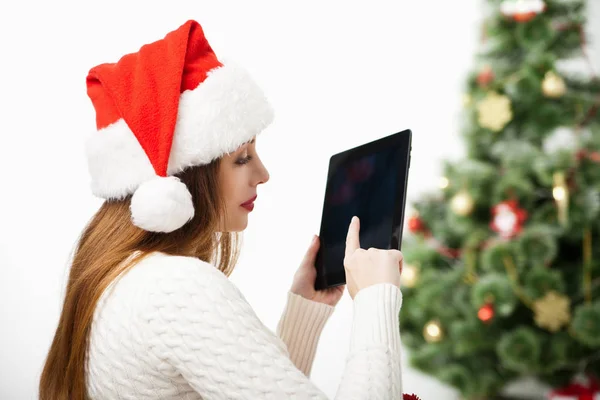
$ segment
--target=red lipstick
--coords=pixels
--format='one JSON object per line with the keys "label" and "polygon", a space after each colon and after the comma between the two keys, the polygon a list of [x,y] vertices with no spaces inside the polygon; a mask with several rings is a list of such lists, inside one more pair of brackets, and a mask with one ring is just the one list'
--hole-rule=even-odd
{"label": "red lipstick", "polygon": [[241,204],[242,207],[251,212],[254,208],[254,201],[255,201],[257,197],[256,195],[247,201]]}

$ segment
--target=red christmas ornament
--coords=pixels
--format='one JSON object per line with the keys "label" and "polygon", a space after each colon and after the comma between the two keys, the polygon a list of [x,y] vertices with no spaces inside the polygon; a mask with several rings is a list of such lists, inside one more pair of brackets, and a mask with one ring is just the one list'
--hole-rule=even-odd
{"label": "red christmas ornament", "polygon": [[528,215],[526,210],[519,208],[518,204],[516,200],[511,200],[500,203],[492,208],[492,220],[490,224],[491,229],[499,233],[504,238],[512,238],[521,232],[523,224],[527,219]]}
{"label": "red christmas ornament", "polygon": [[546,10],[546,3],[542,0],[504,0],[502,3],[500,8],[503,15],[507,17],[511,18],[515,21],[524,23],[529,21]]}
{"label": "red christmas ornament", "polygon": [[579,150],[576,154],[576,158],[579,162],[580,161],[584,159],[588,159],[596,163],[600,163],[600,152],[596,151],[591,152],[587,150],[583,149]]}
{"label": "red christmas ornament", "polygon": [[517,13],[513,15],[513,19],[517,22],[527,22],[533,19],[537,14],[536,12],[524,12],[522,13]]}
{"label": "red christmas ornament", "polygon": [[423,220],[421,219],[417,216],[411,216],[408,222],[408,227],[410,232],[415,233],[423,231],[425,226]]}
{"label": "red christmas ornament", "polygon": [[492,303],[489,303],[484,305],[479,309],[478,313],[478,317],[482,322],[486,323],[491,322],[495,315],[495,311]]}
{"label": "red christmas ornament", "polygon": [[494,80],[495,76],[493,71],[491,67],[487,66],[478,74],[477,79],[478,85],[481,87],[486,87]]}
{"label": "red christmas ornament", "polygon": [[413,394],[403,394],[403,400],[419,400],[421,399],[417,396]]}
{"label": "red christmas ornament", "polygon": [[573,382],[565,387],[554,390],[549,394],[549,400],[558,399],[588,400],[597,399],[600,395],[600,381],[594,377],[589,376],[582,382]]}

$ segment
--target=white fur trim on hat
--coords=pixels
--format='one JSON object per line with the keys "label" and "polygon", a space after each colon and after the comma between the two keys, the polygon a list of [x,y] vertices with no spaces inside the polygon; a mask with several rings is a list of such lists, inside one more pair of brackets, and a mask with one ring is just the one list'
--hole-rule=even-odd
{"label": "white fur trim on hat", "polygon": [[131,217],[133,224],[147,231],[169,233],[179,228],[193,218],[194,214],[194,206],[192,201],[192,197],[185,184],[180,181],[177,177],[158,177],[148,181],[139,186],[132,196],[130,208],[131,212]]}
{"label": "white fur trim on hat", "polygon": [[85,143],[88,163],[88,168],[91,178],[91,189],[93,194],[99,197],[109,199],[120,199],[133,192],[142,183],[156,177],[154,169],[142,147],[128,126],[122,118],[118,121],[100,130],[89,135]]}
{"label": "white fur trim on hat", "polygon": [[186,91],[181,94],[173,144],[169,158],[168,175],[172,175],[190,166],[208,164],[213,160],[234,151],[241,145],[250,140],[270,125],[275,117],[271,106],[262,91],[244,69],[233,63],[228,63],[223,66],[210,71],[205,81],[195,89]]}
{"label": "white fur trim on hat", "polygon": [[[167,175],[173,175],[190,166],[203,165],[237,149],[241,145],[250,140],[271,124],[274,118],[274,111],[261,89],[244,69],[233,63],[229,62],[209,72],[207,77],[196,89],[183,92],[180,97],[177,119],[169,161]],[[91,134],[85,142],[92,192],[97,196],[103,198],[122,198],[131,193],[140,185],[156,176],[155,172],[143,149],[124,120],[120,120]]]}

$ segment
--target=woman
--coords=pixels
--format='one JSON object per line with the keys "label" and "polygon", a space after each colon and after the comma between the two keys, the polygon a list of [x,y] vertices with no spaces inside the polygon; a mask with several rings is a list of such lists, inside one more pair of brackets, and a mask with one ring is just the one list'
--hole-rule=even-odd
{"label": "woman", "polygon": [[[308,379],[321,330],[343,293],[344,287],[315,292],[314,260],[319,244],[316,236],[294,279],[276,335],[263,325],[237,288],[228,279],[238,255],[238,233],[244,230],[259,186],[270,179],[256,151],[256,136],[272,122],[273,112],[260,89],[241,68],[219,62],[196,21],[188,21],[176,30],[113,63],[98,65],[90,70],[86,80],[88,93],[96,112],[97,131],[87,138],[86,151],[94,195],[107,199],[83,232],[75,252],[60,321],[41,376],[39,399],[54,399],[325,399],[324,394]],[[401,395],[400,348],[398,317],[401,304],[400,282],[401,252],[359,248],[359,220],[354,218],[349,228],[345,264],[349,292],[354,301],[354,319],[349,357],[336,399],[398,399]]]}

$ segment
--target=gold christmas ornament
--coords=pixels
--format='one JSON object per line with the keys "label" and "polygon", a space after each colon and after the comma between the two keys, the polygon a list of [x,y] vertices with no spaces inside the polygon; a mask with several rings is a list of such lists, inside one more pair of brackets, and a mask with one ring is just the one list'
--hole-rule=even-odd
{"label": "gold christmas ornament", "polygon": [[438,320],[433,320],[428,322],[425,326],[423,330],[423,335],[425,339],[428,343],[435,343],[440,341],[444,338],[444,333],[441,324]]}
{"label": "gold christmas ornament", "polygon": [[568,222],[569,193],[568,187],[566,183],[565,176],[563,172],[556,172],[553,176],[554,185],[553,190],[553,196],[556,202],[558,209],[558,220],[564,227]]}
{"label": "gold christmas ornament", "polygon": [[450,183],[448,178],[446,177],[441,177],[439,181],[439,186],[441,189],[445,189],[448,188]]}
{"label": "gold christmas ornament", "polygon": [[451,200],[451,208],[454,213],[461,216],[467,216],[473,211],[474,207],[474,200],[467,190],[462,190],[455,195]]}
{"label": "gold christmas ornament", "polygon": [[463,107],[467,107],[471,105],[472,103],[472,98],[470,94],[466,93],[464,94],[463,95]]}
{"label": "gold christmas ornament", "polygon": [[545,96],[551,98],[557,98],[561,97],[565,94],[566,90],[566,86],[564,80],[558,75],[552,71],[548,71],[545,75],[544,79],[542,83],[542,91]]}
{"label": "gold christmas ornament", "polygon": [[478,113],[478,121],[480,126],[491,130],[495,132],[501,131],[512,119],[513,115],[512,112],[510,99],[506,95],[501,95],[495,92],[489,92],[485,98],[477,105]]}
{"label": "gold christmas ornament", "polygon": [[409,264],[405,264],[402,268],[401,277],[401,281],[402,285],[411,288],[415,286],[418,280],[419,275],[419,271],[417,267],[413,265]]}
{"label": "gold christmas ornament", "polygon": [[554,291],[549,291],[543,298],[536,300],[533,304],[534,316],[536,324],[540,327],[546,329],[551,332],[556,332],[563,326],[568,324],[571,320],[570,305],[570,299],[563,295]]}

